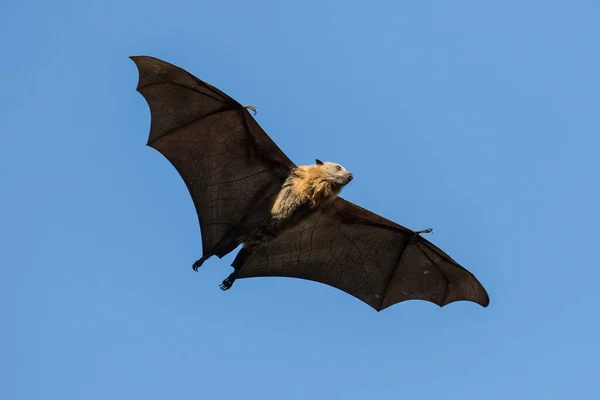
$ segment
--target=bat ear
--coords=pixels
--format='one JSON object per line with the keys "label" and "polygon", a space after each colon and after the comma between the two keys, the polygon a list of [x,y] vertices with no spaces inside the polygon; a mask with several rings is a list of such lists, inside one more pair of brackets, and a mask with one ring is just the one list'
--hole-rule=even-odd
{"label": "bat ear", "polygon": [[319,165],[323,165],[324,164],[321,160],[317,159],[316,160],[316,164]]}

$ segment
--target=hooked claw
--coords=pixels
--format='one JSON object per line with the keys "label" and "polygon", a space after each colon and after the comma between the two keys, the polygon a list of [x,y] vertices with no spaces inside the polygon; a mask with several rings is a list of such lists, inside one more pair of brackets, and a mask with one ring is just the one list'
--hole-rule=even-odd
{"label": "hooked claw", "polygon": [[433,230],[433,228],[427,228],[429,229],[419,230],[420,231],[415,231],[416,234],[427,233],[431,233]]}
{"label": "hooked claw", "polygon": [[241,106],[245,109],[248,109],[252,111],[253,111],[254,115],[258,114],[257,113],[257,108],[251,105],[243,105]]}
{"label": "hooked claw", "polygon": [[194,262],[192,267],[194,271],[198,272],[198,268],[200,268],[204,262],[208,257],[206,256],[204,256],[198,260],[195,262]]}
{"label": "hooked claw", "polygon": [[225,291],[231,288],[237,276],[237,274],[235,271],[229,275],[219,286],[222,291]]}

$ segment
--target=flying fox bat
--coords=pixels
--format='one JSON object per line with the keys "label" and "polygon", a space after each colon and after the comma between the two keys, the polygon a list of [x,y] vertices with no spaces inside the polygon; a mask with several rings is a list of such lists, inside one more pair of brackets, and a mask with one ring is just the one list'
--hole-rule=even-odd
{"label": "flying fox bat", "polygon": [[147,145],[158,151],[174,166],[187,186],[198,216],[202,242],[202,257],[192,265],[195,271],[211,256],[223,257],[242,245],[232,264],[234,270],[221,284],[221,290],[228,290],[236,279],[273,276],[297,278],[319,282],[341,290],[361,300],[378,311],[400,302],[415,299],[426,300],[441,306],[460,300],[472,301],[486,308],[490,301],[487,292],[476,277],[421,235],[432,230],[413,231],[337,196],[341,190],[354,176],[339,164],[317,160],[315,165],[296,166],[271,139],[259,125],[248,110],[257,111],[254,107],[241,104],[218,89],[174,65],[149,56],[132,56],[139,73],[137,91],[147,100],[152,118]]}

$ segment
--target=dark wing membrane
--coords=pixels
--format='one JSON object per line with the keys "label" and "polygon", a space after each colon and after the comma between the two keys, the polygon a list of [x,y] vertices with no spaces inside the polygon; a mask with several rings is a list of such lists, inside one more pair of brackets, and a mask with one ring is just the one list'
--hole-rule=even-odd
{"label": "dark wing membrane", "polygon": [[413,231],[339,198],[331,208],[314,213],[296,226],[284,232],[271,242],[259,247],[241,268],[238,277],[243,278],[267,276],[291,277],[311,280],[332,286],[360,299],[378,311],[400,302],[408,300],[426,300],[441,306],[460,300],[473,301],[485,307],[489,304],[489,298],[484,288],[473,275],[450,258],[447,254]]}
{"label": "dark wing membrane", "polygon": [[243,106],[221,91],[202,81],[180,68],[152,57],[137,56],[131,57],[138,67],[139,79],[137,89],[148,102],[151,115],[151,125],[148,144],[167,158],[180,174],[190,193],[198,215],[201,230],[204,256],[216,255],[221,257],[237,247],[240,236],[261,216],[256,210],[263,209],[270,196],[275,196],[286,175],[294,165],[268,136]]}

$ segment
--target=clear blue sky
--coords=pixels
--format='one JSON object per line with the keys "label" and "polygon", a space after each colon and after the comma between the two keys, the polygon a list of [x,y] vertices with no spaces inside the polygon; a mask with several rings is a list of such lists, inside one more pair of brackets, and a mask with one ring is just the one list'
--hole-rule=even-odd
{"label": "clear blue sky", "polygon": [[[0,398],[5,399],[339,399],[599,399],[600,352],[598,231],[600,120],[600,4],[596,1],[322,1],[129,1],[10,1],[0,5],[0,34],[2,45],[0,108],[1,155],[0,242],[2,328],[0,332]],[[355,179],[343,192],[344,197],[413,229],[436,228],[430,239],[478,276],[491,296],[487,310],[471,303],[455,303],[441,309],[427,302],[405,302],[378,313],[343,292],[311,282],[280,278],[243,280],[223,294],[217,286],[229,274],[232,257],[210,259],[197,274],[190,266],[201,254],[199,229],[191,200],[177,172],[159,153],[145,146],[150,120],[148,105],[135,90],[138,72],[128,55],[151,55],[177,64],[241,101],[259,107],[258,121],[295,163],[310,163],[316,158],[339,162],[355,173]]]}

